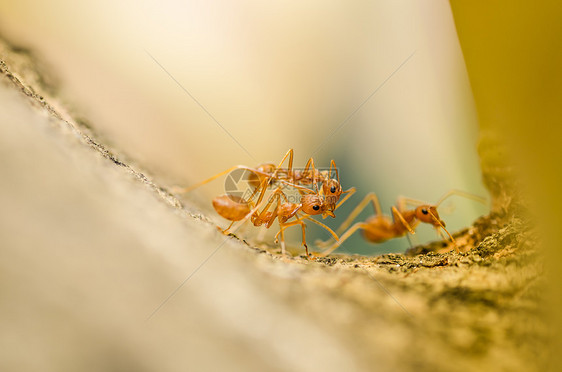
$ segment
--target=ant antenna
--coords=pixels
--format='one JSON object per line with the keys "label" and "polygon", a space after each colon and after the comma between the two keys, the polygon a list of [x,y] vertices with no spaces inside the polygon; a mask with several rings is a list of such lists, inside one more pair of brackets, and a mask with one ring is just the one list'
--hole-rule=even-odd
{"label": "ant antenna", "polygon": [[486,199],[477,195],[459,190],[453,189],[448,192],[440,198],[436,204],[436,208],[437,207],[448,198],[451,196],[455,195],[465,197],[481,203],[486,205]]}
{"label": "ant antenna", "polygon": [[[440,204],[450,197],[455,195],[467,198],[481,203],[486,205],[486,199],[477,195],[459,190],[455,189],[449,191],[439,199],[435,206],[435,207],[439,207]],[[399,200],[402,200],[404,203],[412,205],[424,205],[429,203],[416,199],[409,198],[403,197],[399,197]]]}
{"label": "ant antenna", "polygon": [[450,239],[452,243],[455,243],[455,241],[451,234],[448,231],[443,224],[431,211],[432,210],[428,210],[428,212],[432,219],[446,232]]}

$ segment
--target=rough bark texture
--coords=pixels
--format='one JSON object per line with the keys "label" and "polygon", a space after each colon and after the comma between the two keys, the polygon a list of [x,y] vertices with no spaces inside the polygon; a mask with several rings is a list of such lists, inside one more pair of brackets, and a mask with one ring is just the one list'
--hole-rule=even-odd
{"label": "rough bark texture", "polygon": [[[313,262],[303,257],[281,257],[274,246],[250,246],[234,237],[224,237],[204,217],[192,212],[165,189],[96,140],[88,128],[76,122],[57,101],[56,92],[30,53],[0,42],[0,171],[1,302],[0,311],[0,370],[226,370],[406,370],[442,370],[453,371],[490,370],[539,371],[546,359],[548,334],[541,303],[543,276],[537,238],[518,203],[512,203],[509,170],[505,165],[493,166],[483,174],[496,199],[493,212],[455,235],[465,253],[437,252],[451,248],[442,242],[413,249],[407,256],[397,254],[369,257],[336,255]],[[482,147],[483,164],[493,163],[486,146]]]}

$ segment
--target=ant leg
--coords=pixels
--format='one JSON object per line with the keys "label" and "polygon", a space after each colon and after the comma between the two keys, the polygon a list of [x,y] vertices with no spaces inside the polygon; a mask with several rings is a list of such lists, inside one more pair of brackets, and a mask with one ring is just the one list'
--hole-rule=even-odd
{"label": "ant leg", "polygon": [[314,167],[313,163],[313,159],[311,156],[311,159],[310,157],[305,165],[304,170],[303,168],[302,172],[306,177],[306,172],[308,172],[311,166],[311,162],[312,163],[312,167]]}
{"label": "ant leg", "polygon": [[316,170],[313,158],[312,157],[310,158],[311,166],[313,187],[314,191],[318,194],[319,192],[318,183],[319,181],[317,177],[317,170]]}
{"label": "ant leg", "polygon": [[287,153],[284,156],[277,167],[272,176],[272,178],[275,178],[277,176],[277,172],[280,170],[282,165],[287,158],[289,158],[289,162],[287,170],[288,170],[288,174],[291,173],[293,161],[293,157],[294,153],[293,149],[289,149]]}
{"label": "ant leg", "polygon": [[[368,205],[371,201],[374,210],[377,216],[381,216],[382,213],[378,198],[375,193],[371,192],[364,197],[362,201],[358,204],[336,231],[336,234],[339,235],[345,231],[350,225],[353,221]],[[354,188],[347,191],[354,190],[350,194],[343,199],[336,207],[336,209],[344,202],[355,192]],[[323,242],[316,241],[316,245],[320,246],[324,246],[328,244],[329,240]]]}
{"label": "ant leg", "polygon": [[307,247],[306,240],[306,225],[304,222],[300,221],[301,226],[302,230],[302,244],[305,248],[305,252],[307,257],[309,256],[308,245]]}
{"label": "ant leg", "polygon": [[459,253],[459,249],[454,238],[453,237],[448,231],[438,218],[430,211],[428,211],[433,220],[440,226],[436,227],[439,232],[441,231],[439,228],[439,227],[444,230],[453,244],[457,253]]}
{"label": "ant leg", "polygon": [[336,164],[334,160],[332,159],[330,163],[329,177],[331,177],[332,171],[332,169],[334,169],[336,174],[336,178],[337,180],[339,184],[340,182],[338,168],[337,169]]}
{"label": "ant leg", "polygon": [[[262,190],[259,198],[258,199],[258,203],[261,201],[267,189],[271,183],[273,179],[281,181],[285,181],[276,178],[279,170],[282,164],[289,155],[289,164],[292,168],[293,155],[293,151],[294,150],[290,149],[283,158],[279,164],[275,169],[272,175],[266,174],[263,180],[257,188],[253,192],[249,199],[251,200],[256,194],[260,189]],[[261,174],[260,171],[256,173]]]}
{"label": "ant leg", "polygon": [[[265,202],[263,199],[266,189],[265,187],[262,187],[260,195],[252,210],[242,219],[239,221],[239,225],[234,228],[233,232],[238,230],[247,220],[252,218],[255,217],[259,217],[258,212]],[[260,186],[260,187],[264,185],[265,181]]]}
{"label": "ant leg", "polygon": [[[303,190],[306,192],[311,192],[308,188],[298,185],[294,184],[293,178],[288,181],[284,179],[278,178],[277,173],[282,169],[281,167],[287,158],[289,159],[287,171],[287,174],[293,175],[292,169],[293,165],[293,157],[294,153],[293,149],[289,149],[280,162],[276,168],[272,175],[267,174],[258,172],[255,173],[266,176],[263,183],[259,186],[265,188],[269,187],[270,183],[274,179],[286,185],[296,188],[300,191]],[[256,189],[250,198],[252,198],[258,191]]]}
{"label": "ant leg", "polygon": [[297,189],[297,190],[301,195],[314,193],[314,191],[304,186],[292,183],[283,179],[277,179],[277,181],[293,188]]}
{"label": "ant leg", "polygon": [[[359,203],[342,224],[336,231],[337,234],[341,234],[351,223],[367,206],[371,202],[374,210],[377,216],[383,215],[380,206],[379,201],[375,193],[371,192],[365,196],[363,200]],[[340,204],[345,201],[345,197],[344,199]]]}
{"label": "ant leg", "polygon": [[247,201],[251,201],[259,192],[258,202],[260,201],[263,196],[261,195],[266,191],[269,184],[269,182],[266,182],[267,178],[261,182],[259,186],[255,187],[255,188],[252,193],[247,199]]}
{"label": "ant leg", "polygon": [[287,158],[288,156],[289,160],[288,165],[288,169],[289,171],[292,170],[293,160],[294,151],[293,149],[289,149],[288,151],[282,159],[277,168],[279,169],[283,163]]}
{"label": "ant leg", "polygon": [[284,257],[286,251],[285,246],[284,233],[284,229],[281,228],[278,234],[280,234],[281,238],[280,244],[281,246],[281,253]]}
{"label": "ant leg", "polygon": [[289,203],[289,201],[286,195],[284,195],[286,194],[281,191],[283,190],[278,190],[280,191],[279,193],[279,197],[283,199],[285,203]]}
{"label": "ant leg", "polygon": [[238,165],[232,167],[213,176],[203,181],[191,186],[183,188],[179,187],[172,187],[171,190],[174,193],[186,193],[190,191],[214,180],[237,169],[242,169],[250,171],[257,174],[270,177],[265,173],[256,170],[242,165]]}
{"label": "ant leg", "polygon": [[[312,222],[320,226],[329,232],[336,241],[340,240],[338,236],[334,231],[324,224],[312,218],[308,215],[305,215],[301,217],[296,218],[298,219],[289,223],[283,224],[282,230],[284,230],[288,227],[298,224],[303,224],[305,223],[301,221],[304,219],[310,220]],[[305,238],[305,234],[304,227],[303,228],[303,244],[306,248],[307,256],[309,255],[308,253],[308,249]],[[275,235],[275,239],[277,239],[277,237],[281,231],[281,230]]]}
{"label": "ant leg", "polygon": [[223,230],[219,228],[223,234],[227,235],[231,234],[228,231],[233,225],[236,221],[232,221],[230,225],[225,229]]}
{"label": "ant leg", "polygon": [[[284,195],[279,187],[277,188],[272,195],[270,195],[268,202],[259,214],[256,220],[266,224],[265,227],[270,228],[274,221],[277,217],[277,211],[279,210],[280,202],[280,195]],[[267,215],[268,210],[275,201],[277,201],[277,206],[272,214],[268,216]]]}
{"label": "ant leg", "polygon": [[415,236],[406,234],[406,237],[408,241],[410,248],[413,248],[414,246],[414,242],[413,244],[412,240],[414,237]]}
{"label": "ant leg", "polygon": [[[335,209],[337,209],[346,201],[356,192],[356,189],[357,188],[353,187],[341,193],[343,194],[347,193],[349,195],[347,195],[341,200],[339,202],[336,206]],[[378,204],[378,199],[377,201],[377,206]],[[376,206],[375,207],[376,209]],[[380,206],[379,207],[380,209]]]}
{"label": "ant leg", "polygon": [[248,199],[248,200],[252,200],[256,194],[260,193],[260,195],[258,198],[258,204],[262,199],[274,176],[264,173],[263,174],[258,172],[258,174],[263,175],[265,175],[264,179],[260,182],[259,186],[256,187]]}
{"label": "ant leg", "polygon": [[316,224],[320,226],[329,232],[336,241],[340,240],[339,239],[338,235],[330,228],[326,225],[314,219],[307,215],[306,215],[302,217],[302,219],[306,219],[311,221]]}
{"label": "ant leg", "polygon": [[283,229],[284,228],[280,228],[280,230],[275,234],[274,238],[274,242],[277,243],[278,243],[278,237]]}
{"label": "ant leg", "polygon": [[394,206],[391,208],[394,221],[400,221],[403,226],[412,234],[415,234],[415,232],[411,226],[404,218],[401,212]]}
{"label": "ant leg", "polygon": [[297,220],[286,223],[280,224],[280,229],[278,233],[275,236],[276,240],[280,233],[283,239],[283,234],[285,229],[289,227],[297,225],[301,225],[302,231],[302,244],[305,248],[306,254],[308,258],[309,253],[308,251],[308,247],[306,243],[306,235],[305,228],[306,230],[306,225],[301,219],[297,219]]}
{"label": "ant leg", "polygon": [[[260,186],[266,189],[270,184],[273,179],[275,179],[284,183],[291,186],[298,187],[298,186],[286,181],[287,180],[279,179],[277,178],[277,174],[281,168],[282,165],[287,158],[289,158],[289,162],[287,170],[287,174],[292,174],[293,157],[294,153],[293,149],[289,149],[280,162],[276,168],[272,175],[264,174],[266,177]],[[251,199],[257,193],[259,188],[255,189],[250,198]],[[255,173],[261,174],[259,171]]]}
{"label": "ant leg", "polygon": [[311,156],[307,162],[304,169],[302,173],[306,176],[306,173],[309,172],[309,168],[312,176],[311,180],[314,192],[314,193],[318,194],[318,187],[317,183],[318,181],[316,175],[316,169],[315,167],[313,158]]}
{"label": "ant leg", "polygon": [[[456,240],[449,234],[447,230],[443,228],[447,233],[449,238],[455,249],[456,253],[460,253],[460,251],[456,243]],[[447,235],[444,234],[438,226],[436,229],[437,234],[439,235],[441,239],[445,240],[447,239]]]}
{"label": "ant leg", "polygon": [[[289,168],[288,166],[289,174],[292,167],[294,150],[290,148],[276,168],[272,175],[247,168],[252,172],[265,177],[264,179],[260,184],[252,193],[249,198],[250,201],[262,188],[262,191],[258,204],[262,197],[263,199],[263,194],[270,184],[273,179],[277,179],[277,174],[283,163],[289,157]],[[216,175],[212,178],[192,187],[192,188],[197,187],[214,179],[221,176],[223,174],[228,173],[228,170],[220,174]],[[233,168],[239,168],[239,166]]]}
{"label": "ant leg", "polygon": [[301,224],[302,232],[302,244],[305,248],[305,253],[308,258],[309,256],[309,254],[308,247],[306,243],[306,224],[303,222],[299,220],[298,222]]}
{"label": "ant leg", "polygon": [[320,257],[325,257],[331,253],[344,243],[343,242],[349,238],[356,230],[366,228],[367,226],[364,222],[359,222],[354,225],[344,234],[340,237],[339,241],[335,242],[332,246],[317,256]]}

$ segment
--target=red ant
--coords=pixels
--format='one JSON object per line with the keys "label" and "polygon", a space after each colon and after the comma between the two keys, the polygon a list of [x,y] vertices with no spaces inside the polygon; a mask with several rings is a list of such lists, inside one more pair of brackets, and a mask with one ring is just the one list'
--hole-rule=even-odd
{"label": "red ant", "polygon": [[[431,225],[439,231],[444,230],[454,245],[457,254],[459,250],[454,239],[450,233],[446,230],[444,221],[440,219],[437,208],[444,200],[453,195],[458,195],[482,202],[484,202],[484,199],[474,195],[457,190],[452,190],[447,193],[434,205],[430,205],[413,199],[401,198],[398,201],[398,208],[394,206],[391,208],[392,214],[392,219],[388,216],[382,213],[377,196],[373,193],[369,193],[365,197],[350,214],[335,233],[340,235],[371,201],[376,215],[371,216],[364,222],[359,222],[355,224],[342,235],[339,240],[318,256],[322,257],[326,256],[336,249],[356,231],[361,229],[366,240],[375,243],[380,243],[393,238],[404,236],[408,232],[415,234],[414,230],[419,223],[426,223]],[[417,208],[409,210],[405,208],[407,203],[414,204],[421,204]]]}
{"label": "red ant", "polygon": [[[223,175],[236,169],[244,169],[251,172],[250,182],[255,188],[252,194],[247,200],[229,195],[222,195],[213,199],[213,206],[219,215],[231,221],[230,226],[221,232],[227,234],[235,222],[241,221],[240,225],[249,219],[256,226],[265,225],[269,229],[277,217],[280,226],[280,230],[276,237],[281,233],[281,243],[283,255],[285,251],[284,236],[283,232],[286,227],[300,224],[302,228],[303,242],[308,257],[308,249],[305,239],[305,230],[306,226],[303,220],[307,219],[328,230],[337,241],[337,235],[325,225],[308,216],[322,214],[324,219],[328,216],[335,217],[333,211],[354,193],[354,188],[342,192],[339,180],[339,174],[334,161],[332,161],[329,173],[316,171],[312,157],[307,163],[303,172],[292,171],[293,152],[290,148],[277,167],[273,164],[262,164],[254,169],[244,166],[235,166],[212,177],[200,183],[184,189],[176,189],[177,192],[186,192],[205,184]],[[260,213],[258,213],[266,190],[273,181],[278,181],[297,189],[301,195],[300,203],[290,203],[279,186],[270,197],[268,202]],[[333,167],[336,172],[337,179],[328,179]],[[289,157],[289,168],[281,168],[282,163]],[[340,203],[336,205],[342,193],[350,193]],[[314,191],[297,184],[313,184]],[[318,192],[317,181],[322,181],[322,193]],[[260,195],[255,205],[252,200],[258,191]],[[275,208],[272,212],[269,209],[276,199],[277,203]],[[301,210],[306,214],[300,217],[296,214]],[[285,222],[294,216],[296,220],[289,223]]]}
{"label": "red ant", "polygon": [[[305,248],[307,258],[309,255],[305,231],[306,225],[304,219],[312,221],[325,229],[338,241],[338,236],[328,227],[320,222],[308,217],[311,215],[318,215],[322,214],[324,218],[328,216],[335,217],[334,213],[330,209],[324,198],[316,194],[312,193],[306,194],[301,196],[300,203],[293,203],[289,202],[286,196],[279,187],[273,192],[268,201],[263,208],[261,212],[257,212],[263,203],[266,187],[262,186],[262,190],[255,206],[253,202],[240,202],[232,200],[229,196],[223,195],[218,197],[213,200],[213,204],[218,213],[223,217],[232,221],[229,227],[223,231],[226,235],[236,221],[240,221],[240,226],[249,218],[254,226],[264,226],[269,229],[277,218],[280,230],[276,235],[276,242],[278,241],[277,237],[281,234],[281,240],[282,254],[285,254],[284,228],[296,225],[301,225],[302,231],[302,243]],[[276,202],[275,208],[271,212],[269,209]],[[297,219],[288,223],[287,221],[293,217]],[[304,215],[299,216],[297,212],[304,212]]]}
{"label": "red ant", "polygon": [[[293,149],[290,149],[283,158],[272,176],[281,179],[288,180],[291,184],[300,185],[312,185],[318,195],[317,183],[321,181],[322,185],[321,193],[325,198],[329,208],[332,212],[337,208],[338,202],[342,194],[349,194],[341,201],[340,205],[353,195],[355,191],[353,187],[345,191],[342,189],[339,177],[339,172],[334,160],[331,159],[329,171],[320,171],[315,168],[314,161],[312,156],[307,162],[303,170],[292,170],[293,158]],[[288,157],[288,168],[281,168],[281,166]],[[330,178],[334,170],[336,174],[336,179]],[[265,164],[271,168],[271,164]]]}
{"label": "red ant", "polygon": [[[322,182],[322,193],[325,197],[328,204],[328,208],[333,212],[336,208],[338,202],[342,194],[348,194],[342,201],[342,203],[354,194],[356,188],[351,188],[345,191],[342,190],[339,177],[339,173],[334,160],[331,160],[329,171],[320,171],[315,168],[313,157],[308,160],[303,170],[293,170],[293,163],[294,149],[289,149],[282,159],[278,166],[272,163],[267,163],[261,164],[254,168],[241,165],[234,166],[207,179],[199,183],[186,188],[173,188],[172,192],[181,193],[188,192],[214,180],[237,169],[249,170],[250,174],[247,181],[254,187],[254,191],[249,199],[253,198],[259,191],[261,185],[266,181],[268,185],[273,184],[276,180],[296,188],[302,193],[311,191],[302,185],[312,185],[318,195],[317,182]],[[288,168],[282,168],[281,166],[288,157]],[[330,179],[333,169],[336,174],[336,179]]]}

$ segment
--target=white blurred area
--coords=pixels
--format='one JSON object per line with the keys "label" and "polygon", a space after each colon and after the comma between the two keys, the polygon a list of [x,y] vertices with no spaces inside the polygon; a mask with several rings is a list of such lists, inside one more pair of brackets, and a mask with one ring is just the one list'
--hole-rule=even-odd
{"label": "white blurred area", "polygon": [[[0,0],[0,32],[14,41],[39,52],[60,78],[63,98],[76,105],[103,139],[147,169],[165,185],[190,185],[237,164],[252,166],[265,162],[277,162],[290,147],[295,149],[297,167],[314,155],[317,165],[327,166],[332,158],[337,162],[344,187],[356,186],[360,191],[337,216],[340,222],[369,190],[377,193],[386,212],[400,194],[432,202],[453,188],[484,196],[477,156],[477,119],[448,1],[386,1],[309,1],[271,2],[249,1],[110,1],[82,2],[55,0],[49,2]],[[455,211],[443,217],[451,231],[459,230],[487,211],[486,205],[455,199]],[[409,244],[402,239],[385,247],[363,244],[359,236],[345,246],[357,246],[355,252],[370,254],[386,251],[403,251]],[[210,198],[223,192],[223,181],[218,180],[188,197],[210,207]],[[187,90],[226,130],[222,129],[183,89]],[[182,88],[150,57],[154,58],[181,84]],[[361,108],[343,126],[339,125],[362,104]],[[437,236],[429,229],[421,241]]]}

